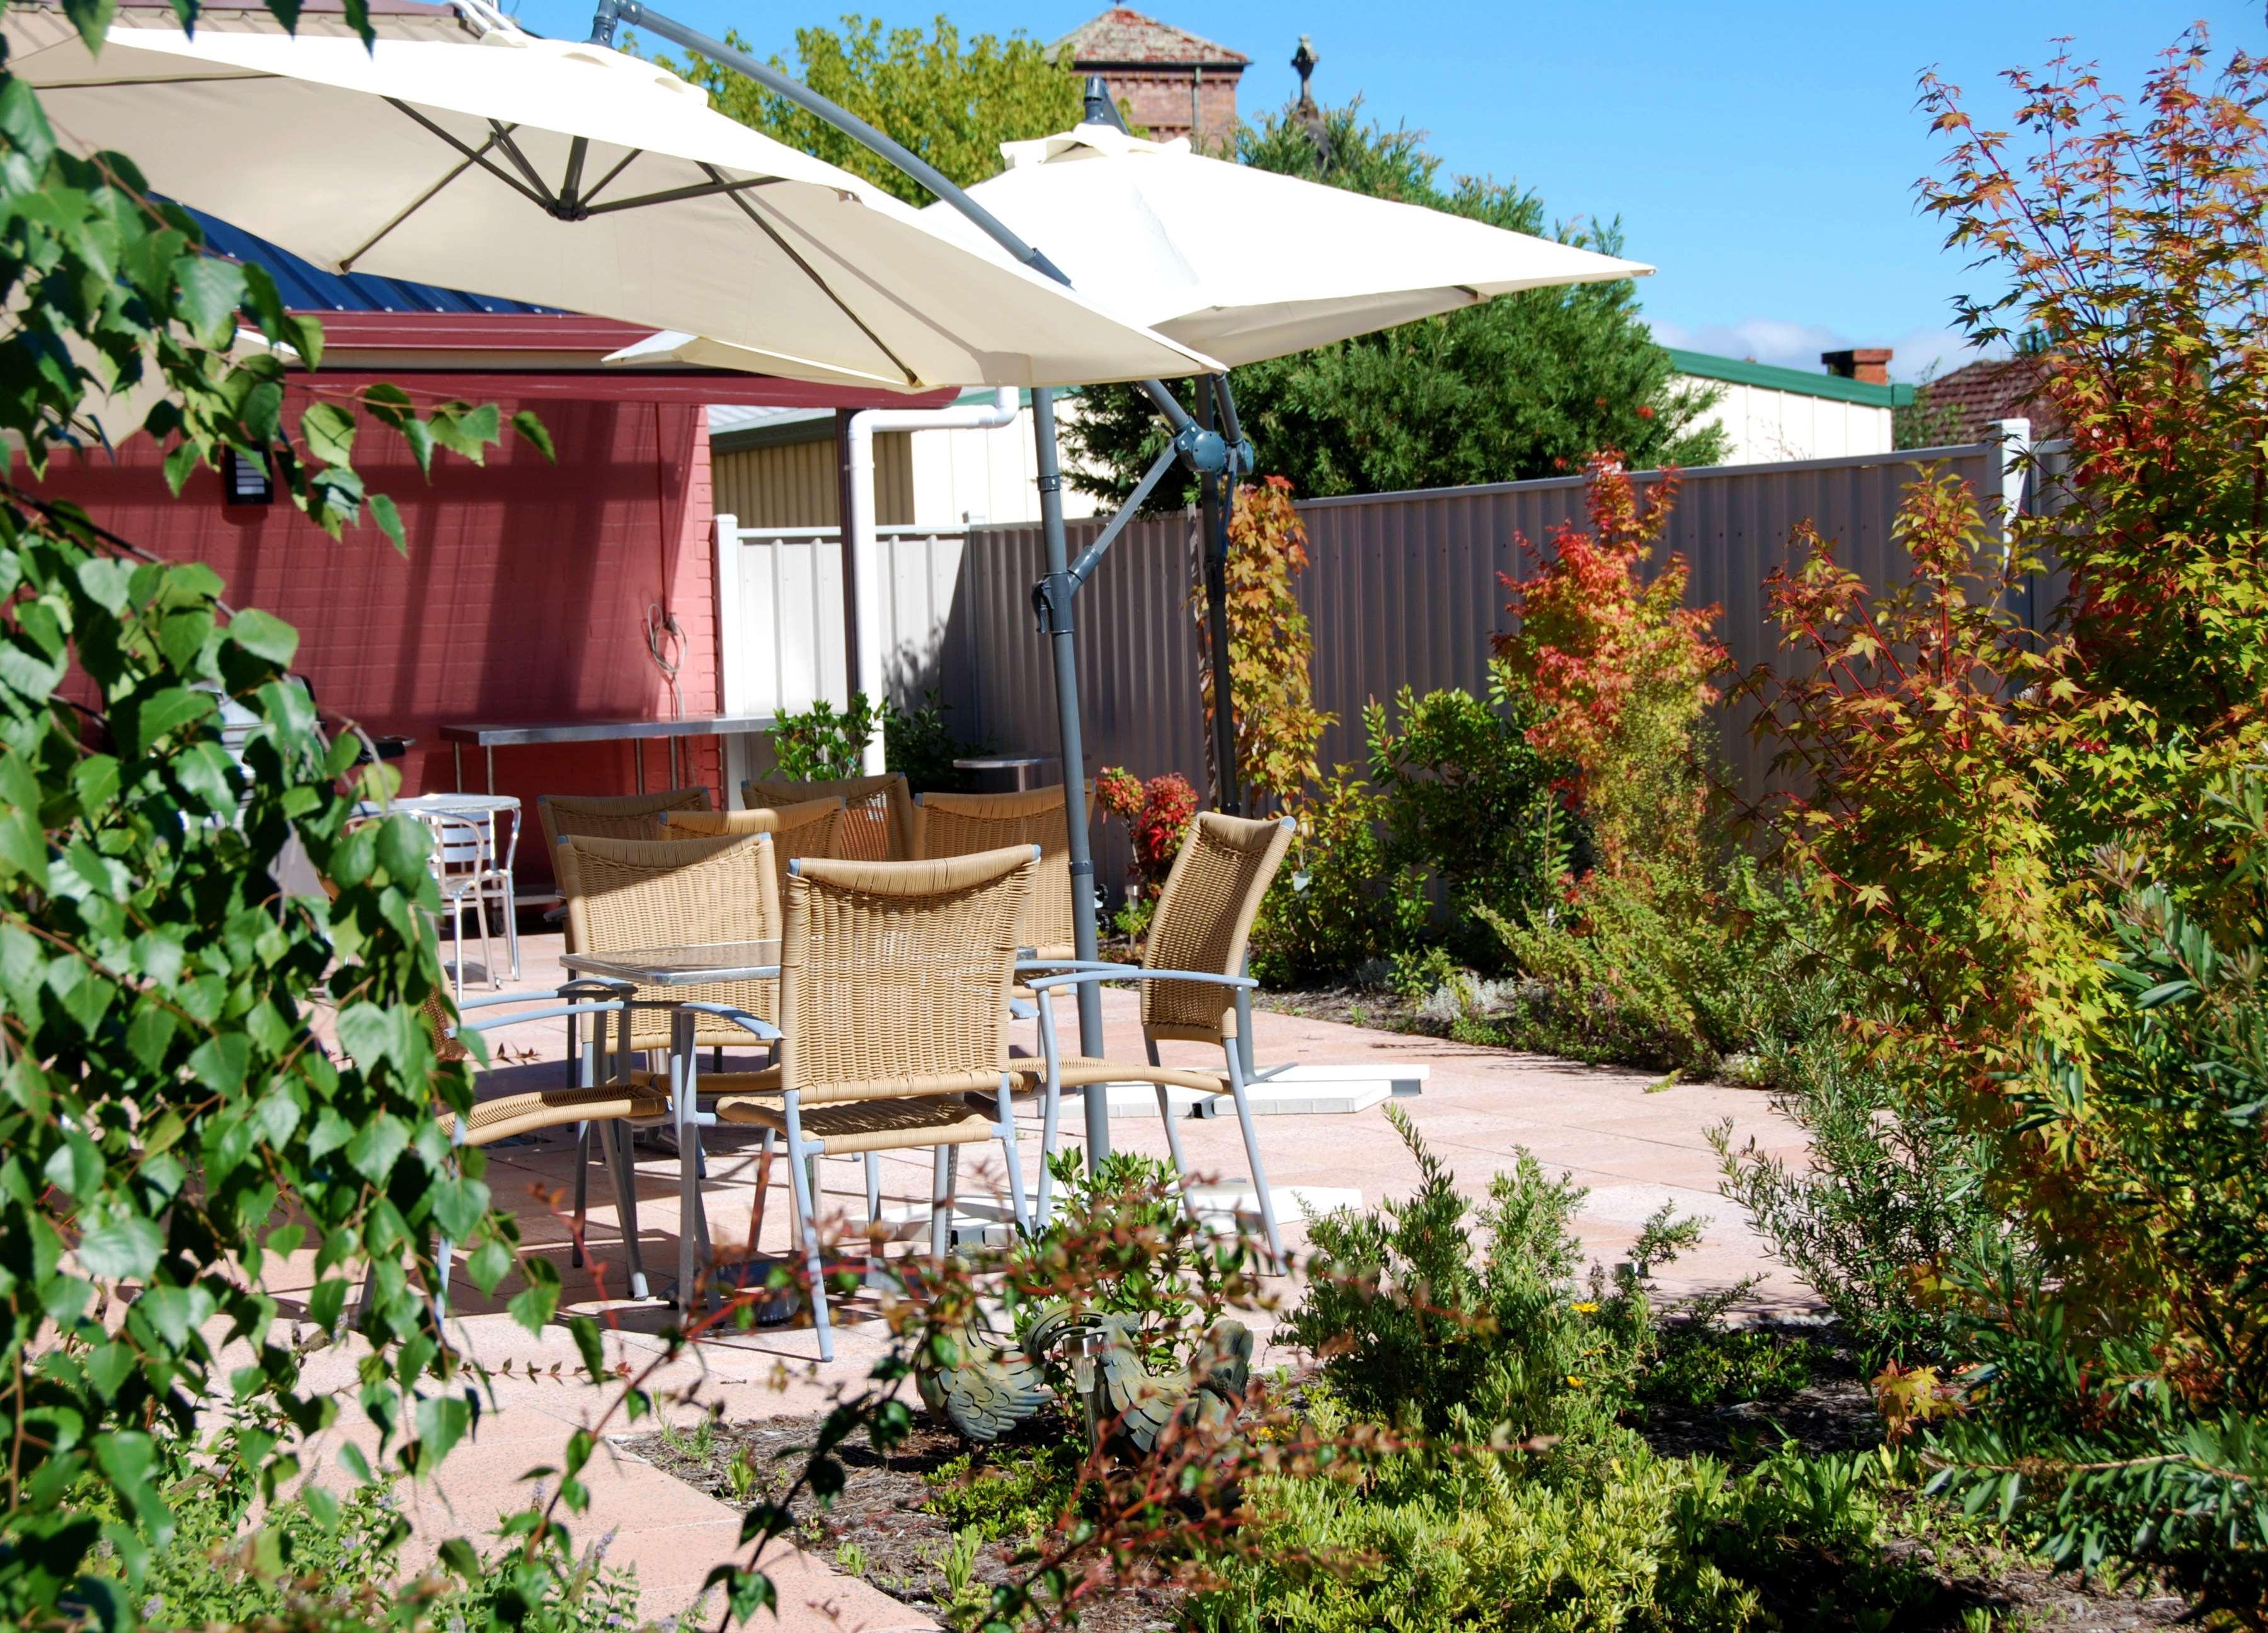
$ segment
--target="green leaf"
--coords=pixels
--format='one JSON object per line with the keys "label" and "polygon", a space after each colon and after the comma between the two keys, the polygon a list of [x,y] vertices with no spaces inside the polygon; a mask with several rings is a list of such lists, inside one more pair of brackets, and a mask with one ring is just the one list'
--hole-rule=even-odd
{"label": "green leaf", "polygon": [[418,1402],[415,1415],[420,1444],[420,1470],[428,1471],[438,1465],[462,1438],[471,1426],[473,1416],[470,1403],[463,1396],[454,1394],[425,1398]]}
{"label": "green leaf", "polygon": [[147,1217],[129,1216],[104,1225],[83,1236],[77,1249],[78,1262],[90,1274],[110,1281],[145,1277],[156,1265],[164,1244],[157,1225]]}
{"label": "green leaf", "polygon": [[239,647],[281,668],[289,666],[297,653],[299,637],[295,628],[273,615],[255,608],[239,610],[228,623],[229,636]]}
{"label": "green leaf", "polygon": [[116,0],[64,0],[63,8],[65,14],[77,30],[82,40],[90,52],[99,52],[104,42],[105,34],[114,15]]}
{"label": "green leaf", "polygon": [[308,408],[301,418],[301,431],[310,455],[322,464],[344,465],[350,461],[357,427],[354,416],[343,408],[331,402],[318,401]]}
{"label": "green leaf", "polygon": [[48,840],[38,817],[42,801],[39,781],[15,752],[0,747],[0,871],[22,876],[34,887],[44,892],[49,884]]}
{"label": "green leaf", "polygon": [[389,1060],[397,1060],[401,1032],[392,1011],[376,1004],[358,1001],[341,1011],[337,1023],[337,1036],[347,1055],[366,1071]]}
{"label": "green leaf", "polygon": [[512,415],[511,423],[520,437],[537,448],[549,461],[556,464],[556,450],[550,433],[540,417],[534,410],[522,408]]}
{"label": "green leaf", "polygon": [[559,1290],[555,1283],[531,1280],[531,1284],[508,1300],[508,1313],[530,1334],[540,1334],[556,1312]]}
{"label": "green leaf", "polygon": [[594,1384],[603,1379],[606,1374],[600,1329],[596,1320],[586,1315],[576,1315],[570,1318],[567,1323],[589,1376]]}
{"label": "green leaf", "polygon": [[410,1144],[410,1132],[400,1117],[380,1115],[371,1120],[357,1131],[346,1148],[347,1159],[355,1171],[375,1185],[384,1185],[391,1174],[395,1163]]}
{"label": "green leaf", "polygon": [[374,493],[368,496],[367,502],[373,519],[392,542],[399,554],[407,555],[406,533],[396,504],[390,496],[381,493]]}
{"label": "green leaf", "polygon": [[240,264],[202,253],[177,259],[173,268],[179,289],[175,309],[201,342],[217,349],[225,349],[233,338],[239,310],[246,298],[246,278]]}

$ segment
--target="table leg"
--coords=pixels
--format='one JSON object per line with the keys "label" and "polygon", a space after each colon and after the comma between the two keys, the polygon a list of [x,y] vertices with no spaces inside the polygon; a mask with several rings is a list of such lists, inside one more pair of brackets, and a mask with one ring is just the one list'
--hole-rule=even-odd
{"label": "table leg", "polygon": [[646,790],[642,741],[634,738],[630,741],[634,767],[634,788],[636,792],[643,794]]}
{"label": "table leg", "polygon": [[487,783],[487,791],[491,796],[497,792],[497,786],[494,768],[494,753],[493,745],[485,748]]}
{"label": "table leg", "polygon": [[697,1263],[696,1237],[700,1223],[695,1197],[699,1178],[695,1143],[693,1061],[694,1050],[694,1019],[688,1011],[673,1011],[672,1044],[669,1070],[680,1170],[680,1244],[677,1305],[688,1317],[695,1306]]}
{"label": "table leg", "polygon": [[455,776],[455,791],[463,792],[462,743],[452,743]]}
{"label": "table leg", "polygon": [[680,739],[674,737],[667,739],[668,760],[672,788],[684,786],[681,769]]}

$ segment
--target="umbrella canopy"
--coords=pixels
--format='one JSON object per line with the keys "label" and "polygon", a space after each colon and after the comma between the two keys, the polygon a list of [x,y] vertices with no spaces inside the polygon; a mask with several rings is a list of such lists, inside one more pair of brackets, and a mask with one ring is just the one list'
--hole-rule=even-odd
{"label": "umbrella canopy", "polygon": [[542,40],[505,26],[473,40],[327,38],[114,25],[96,57],[51,13],[4,13],[11,69],[32,83],[64,140],[129,153],[154,188],[329,268],[434,283],[642,324],[707,334],[746,349],[763,372],[906,390],[983,384],[1028,386],[1145,378],[1218,366],[1012,262],[992,244],[948,241],[908,206],[854,177],[714,113],[703,92],[651,63],[600,47]]}
{"label": "umbrella canopy", "polygon": [[[1049,254],[1080,292],[1128,318],[1238,366],[1536,288],[1616,280],[1651,273],[1651,267],[1415,205],[1383,200],[1192,153],[1184,139],[1163,143],[1136,138],[1109,125],[1085,122],[1067,133],[1002,146],[1009,168],[968,191],[975,200]],[[940,232],[967,243],[982,238],[948,203],[924,211]]]}

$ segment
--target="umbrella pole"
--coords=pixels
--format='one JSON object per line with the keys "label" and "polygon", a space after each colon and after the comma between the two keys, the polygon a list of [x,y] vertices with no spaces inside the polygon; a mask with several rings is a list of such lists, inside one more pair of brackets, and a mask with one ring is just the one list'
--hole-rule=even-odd
{"label": "umbrella pole", "polygon": [[[1202,521],[1202,568],[1207,607],[1208,639],[1213,699],[1211,737],[1217,809],[1230,815],[1241,814],[1233,676],[1226,604],[1226,572],[1234,476],[1226,469],[1200,474],[1200,511]],[[1206,378],[1197,382],[1197,421],[1208,431],[1215,428],[1217,399],[1226,409],[1226,382]]]}
{"label": "umbrella pole", "polygon": [[[1069,849],[1075,957],[1085,962],[1098,957],[1094,878],[1085,795],[1085,761],[1072,609],[1077,581],[1071,572],[1061,502],[1061,481],[1052,390],[1040,387],[1032,394],[1046,575],[1034,597],[1053,654]],[[1098,1088],[1082,1093],[1090,1170],[1110,1150],[1108,1095]],[[1094,1056],[1104,1054],[1099,982],[1085,982],[1076,986],[1082,1053]]]}
{"label": "umbrella pole", "polygon": [[[1033,391],[1042,521],[1049,570],[1035,597],[1053,643],[1072,873],[1075,954],[1094,960],[1097,949],[1093,867],[1085,805],[1085,769],[1071,619],[1072,594],[1101,552],[1091,549],[1075,575],[1068,564],[1060,502],[1060,474],[1050,391]],[[770,64],[646,6],[642,0],[596,0],[592,42],[611,47],[617,26],[638,26],[740,73],[839,129],[952,205],[1020,263],[1069,287],[1069,277],[938,170],[889,136]],[[1200,430],[1160,380],[1150,379],[1138,386],[1174,432],[1174,451],[1202,471],[1232,457],[1220,437]],[[1108,1151],[1108,1096],[1090,1092],[1085,1099],[1090,1170]],[[1082,982],[1079,988],[1082,1050],[1100,1055],[1102,1042],[1098,983]]]}

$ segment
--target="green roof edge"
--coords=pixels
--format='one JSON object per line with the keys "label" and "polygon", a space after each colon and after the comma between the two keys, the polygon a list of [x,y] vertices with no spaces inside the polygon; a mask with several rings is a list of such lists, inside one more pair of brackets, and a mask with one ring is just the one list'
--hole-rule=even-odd
{"label": "green roof edge", "polygon": [[1675,348],[1665,348],[1677,371],[1685,375],[1881,408],[1904,407],[1913,401],[1914,386],[1904,384],[1873,384],[1835,376]]}

